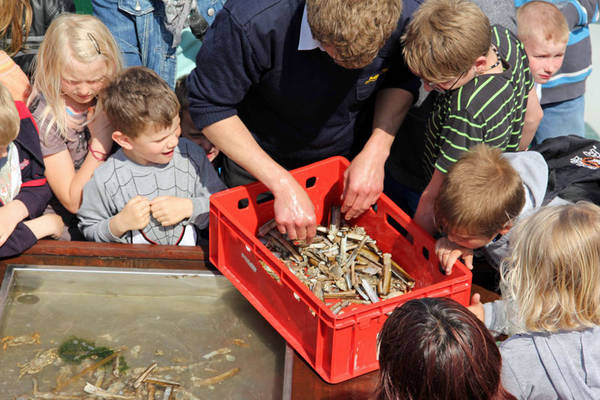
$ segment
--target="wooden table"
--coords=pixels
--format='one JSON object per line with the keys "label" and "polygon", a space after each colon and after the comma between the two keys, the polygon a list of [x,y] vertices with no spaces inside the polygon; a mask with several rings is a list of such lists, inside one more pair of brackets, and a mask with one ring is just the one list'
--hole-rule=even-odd
{"label": "wooden table", "polygon": [[[208,261],[208,249],[204,247],[155,246],[151,245],[125,245],[113,243],[73,242],[61,242],[50,240],[43,240],[18,257],[0,260],[0,281],[3,277],[8,264],[54,265],[63,266],[80,266],[126,268],[141,268],[210,270],[218,272]],[[378,375],[377,371],[357,377],[348,381],[333,385],[327,383],[321,379],[305,361],[294,352],[292,386],[292,399],[313,400],[365,400],[370,399],[377,382]],[[487,302],[498,298],[498,294],[474,285],[473,292],[479,292],[482,296],[482,301]]]}

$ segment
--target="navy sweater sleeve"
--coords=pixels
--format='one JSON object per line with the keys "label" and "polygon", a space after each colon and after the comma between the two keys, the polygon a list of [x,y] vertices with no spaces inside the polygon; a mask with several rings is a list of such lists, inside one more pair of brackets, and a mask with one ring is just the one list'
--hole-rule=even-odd
{"label": "navy sweater sleeve", "polygon": [[[236,106],[244,97],[251,86],[259,81],[262,69],[244,30],[233,17],[227,8],[223,8],[217,15],[216,19],[207,33],[204,42],[209,44],[201,47],[196,59],[197,65],[202,65],[202,68],[195,68],[188,78],[187,85],[189,89],[190,105],[190,113],[197,128],[201,129],[213,123],[237,114]],[[268,50],[264,49],[258,53],[267,54]],[[269,44],[262,41],[266,47]]]}
{"label": "navy sweater sleeve", "polygon": [[[419,78],[414,75],[407,66],[402,53],[402,46],[399,46],[399,50],[395,51],[390,72],[386,76],[383,87],[386,88],[399,88],[404,89],[412,93],[415,101],[418,99],[419,91],[421,83]],[[408,0],[403,2],[402,14],[399,21],[398,29],[398,33],[403,34],[414,12],[422,4],[423,0]],[[396,41],[401,42],[401,38],[397,37]]]}

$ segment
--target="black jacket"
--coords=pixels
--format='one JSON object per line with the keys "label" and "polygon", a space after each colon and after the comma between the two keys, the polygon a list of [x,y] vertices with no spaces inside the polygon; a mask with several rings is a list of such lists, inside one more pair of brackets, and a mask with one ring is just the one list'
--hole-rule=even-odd
{"label": "black jacket", "polygon": [[544,203],[545,204],[557,196],[573,202],[584,200],[600,205],[600,141],[572,135],[547,139],[532,149],[542,154],[548,165],[549,170],[548,185]]}
{"label": "black jacket", "polygon": [[[27,107],[21,102],[15,102],[21,120],[19,133],[14,142],[18,150],[22,183],[21,188],[15,199],[23,202],[29,212],[29,219],[36,218],[42,214],[52,194],[44,174],[45,170],[39,140],[37,127]],[[0,248],[0,257],[10,257],[21,253],[35,244],[37,239],[28,227],[21,221],[4,244]]]}

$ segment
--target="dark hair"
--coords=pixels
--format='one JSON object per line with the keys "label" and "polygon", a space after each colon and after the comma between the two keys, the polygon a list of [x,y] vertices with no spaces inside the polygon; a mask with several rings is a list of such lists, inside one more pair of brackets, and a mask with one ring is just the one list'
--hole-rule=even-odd
{"label": "dark hair", "polygon": [[175,86],[175,93],[180,104],[180,111],[179,113],[181,118],[183,111],[189,111],[189,91],[187,87],[187,80],[188,74],[177,79]]}
{"label": "dark hair", "polygon": [[467,309],[455,301],[444,298],[428,298],[412,300],[395,309],[385,323],[379,337],[379,351],[380,375],[376,399],[381,400],[391,400],[442,399],[446,400],[479,399],[505,400],[516,399],[501,386],[501,356],[494,339],[483,323]]}

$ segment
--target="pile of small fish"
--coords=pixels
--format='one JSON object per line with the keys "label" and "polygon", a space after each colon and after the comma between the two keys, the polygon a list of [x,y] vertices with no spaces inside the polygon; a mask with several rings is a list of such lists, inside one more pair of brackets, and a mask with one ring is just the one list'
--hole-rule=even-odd
{"label": "pile of small fish", "polygon": [[311,243],[300,241],[290,241],[277,231],[275,221],[271,220],[259,228],[258,235],[264,245],[277,257],[321,300],[333,299],[339,300],[331,304],[332,313],[337,314],[344,308],[354,303],[368,304],[407,293],[415,286],[415,280],[392,259],[390,253],[382,253],[377,246],[375,240],[368,236],[363,227],[350,227],[342,225],[339,206],[331,206],[329,227],[318,226],[317,234]]}

